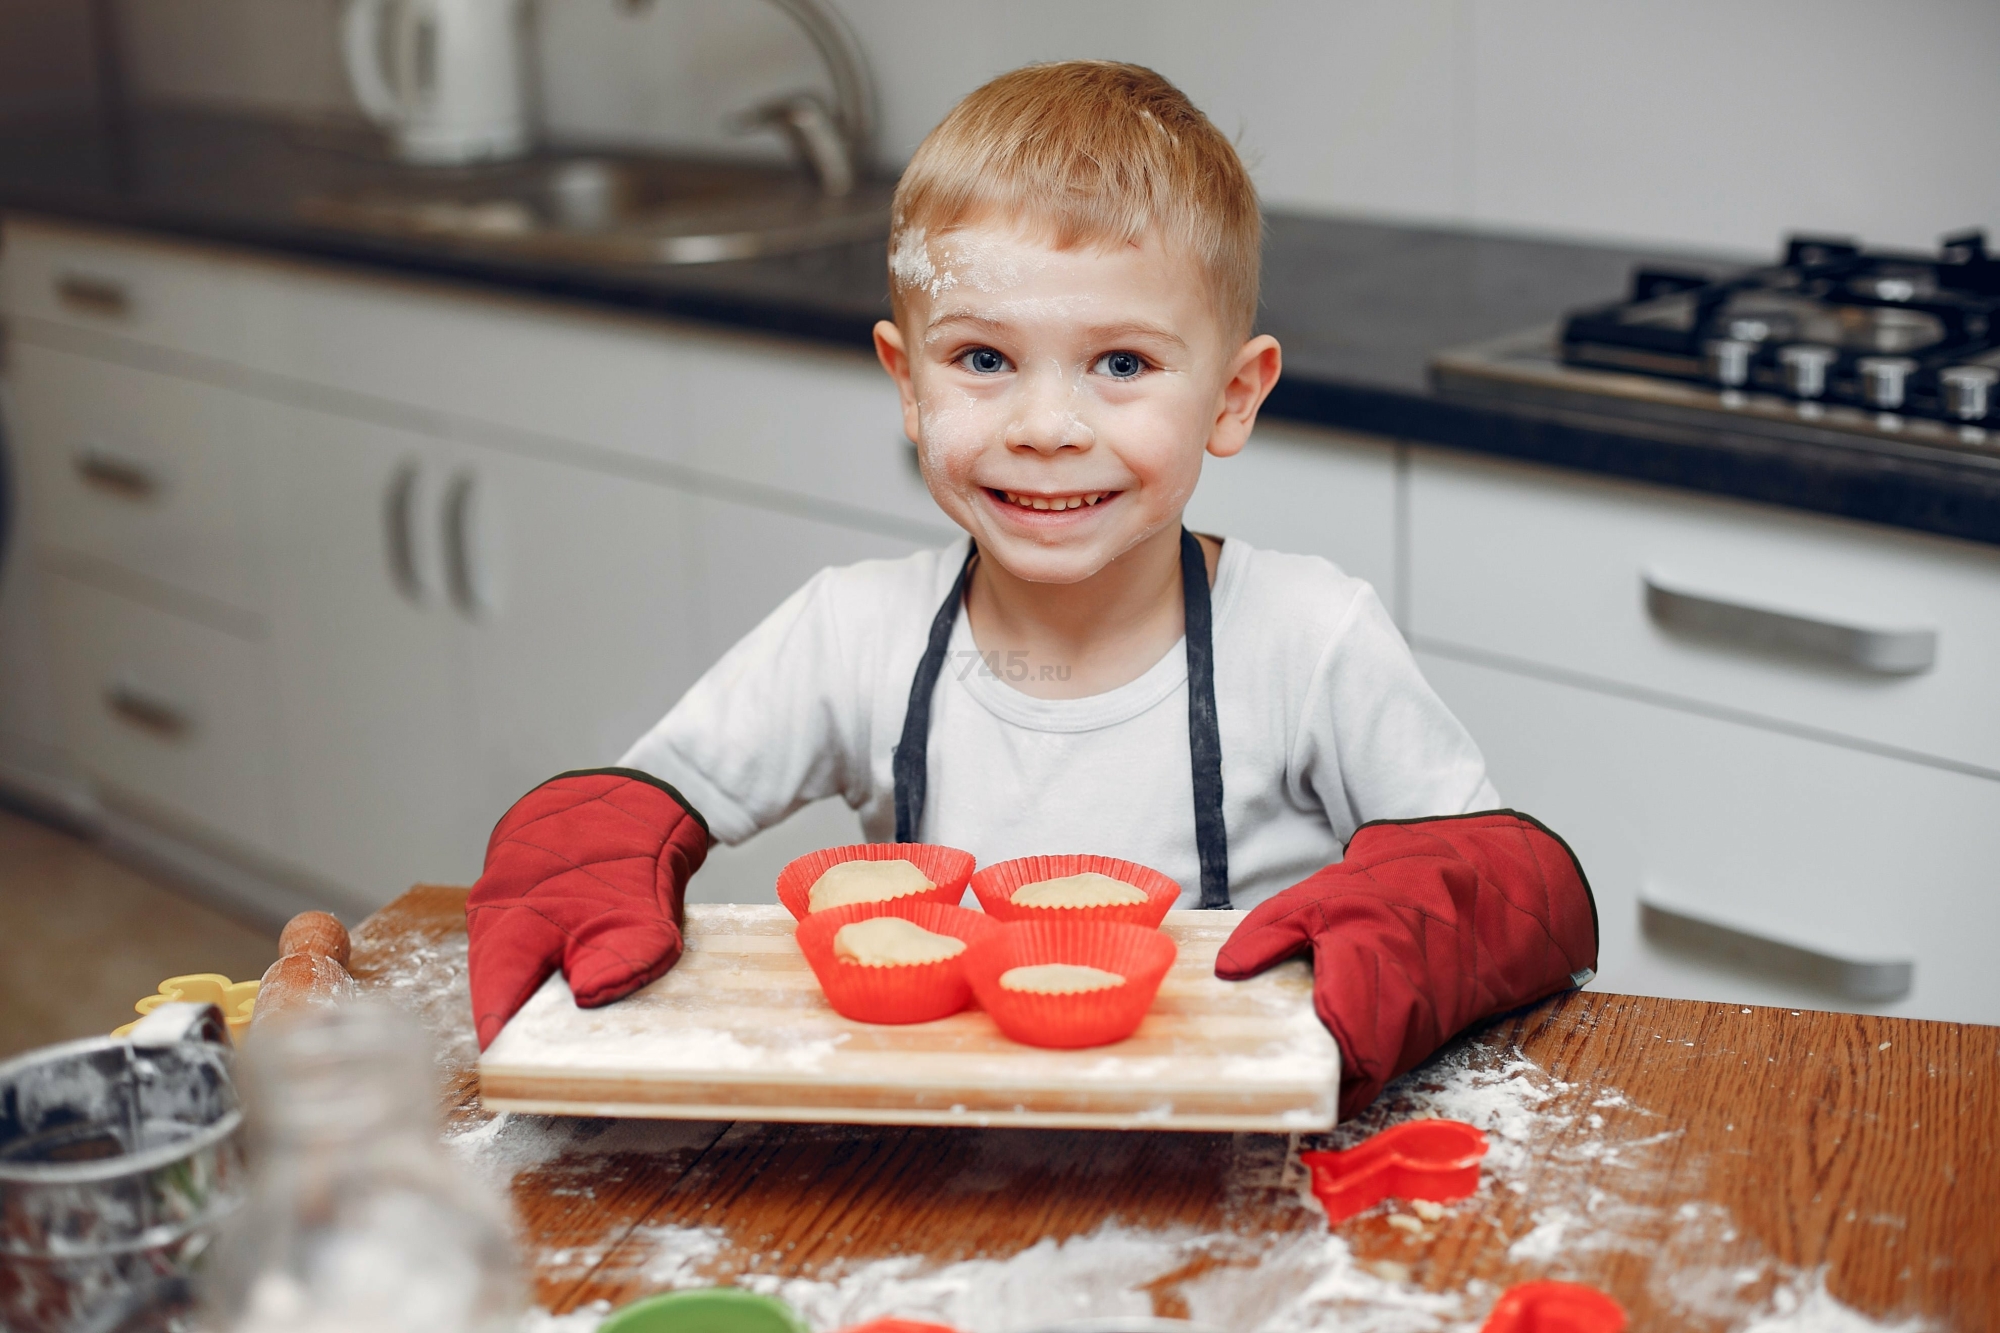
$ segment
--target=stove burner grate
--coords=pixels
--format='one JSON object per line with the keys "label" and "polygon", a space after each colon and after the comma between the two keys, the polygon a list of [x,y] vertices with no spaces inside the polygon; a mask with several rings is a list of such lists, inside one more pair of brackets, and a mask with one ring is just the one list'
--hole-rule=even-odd
{"label": "stove burner grate", "polygon": [[1849,240],[1808,236],[1790,238],[1782,262],[1729,277],[1655,267],[1637,269],[1628,299],[1574,312],[1561,328],[1561,359],[1569,365],[1675,379],[1789,398],[1806,410],[1829,405],[1973,426],[1997,418],[1995,385],[2000,382],[2000,257],[1988,254],[1984,232],[1970,231],[1946,238],[1937,257],[1865,251]]}

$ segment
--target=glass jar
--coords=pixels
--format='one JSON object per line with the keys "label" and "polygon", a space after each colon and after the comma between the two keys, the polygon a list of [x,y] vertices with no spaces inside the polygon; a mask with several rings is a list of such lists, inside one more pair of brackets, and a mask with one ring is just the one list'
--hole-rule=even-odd
{"label": "glass jar", "polygon": [[408,1018],[381,1003],[360,1000],[306,1011],[254,1034],[241,1065],[255,1171],[249,1199],[219,1240],[205,1288],[210,1327],[221,1333],[493,1333],[519,1327],[522,1285],[504,1206],[454,1162],[439,1139],[437,1080],[424,1039]]}

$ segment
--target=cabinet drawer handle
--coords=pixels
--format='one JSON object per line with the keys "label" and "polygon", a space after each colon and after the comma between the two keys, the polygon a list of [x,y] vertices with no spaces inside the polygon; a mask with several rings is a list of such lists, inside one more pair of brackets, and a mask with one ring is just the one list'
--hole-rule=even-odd
{"label": "cabinet drawer handle", "polygon": [[472,620],[488,619],[500,611],[502,597],[497,527],[500,517],[496,502],[474,472],[467,470],[454,475],[446,491],[443,511],[448,582],[452,599],[462,614]]}
{"label": "cabinet drawer handle", "polygon": [[72,272],[60,275],[55,282],[56,294],[61,305],[77,312],[100,318],[125,318],[131,314],[133,303],[129,289],[123,282],[107,277]]}
{"label": "cabinet drawer handle", "polygon": [[1643,576],[1648,615],[1663,628],[1723,641],[1738,646],[1786,654],[1882,675],[1910,675],[1926,672],[1935,665],[1939,636],[1936,630],[1924,628],[1888,629],[1851,625],[1728,600],[1680,588],[1650,573]]}
{"label": "cabinet drawer handle", "polygon": [[73,460],[76,473],[85,484],[96,490],[125,499],[137,501],[153,498],[162,488],[161,479],[146,465],[134,459],[94,448],[86,448],[78,453]]}
{"label": "cabinet drawer handle", "polygon": [[421,606],[429,600],[429,587],[419,549],[417,530],[420,488],[422,480],[421,465],[407,460],[393,474],[385,498],[385,538],[392,581],[400,593],[411,603]]}
{"label": "cabinet drawer handle", "polygon": [[193,731],[194,719],[190,712],[174,702],[128,681],[119,681],[107,687],[104,694],[105,703],[115,716],[128,724],[162,739],[181,739]]}
{"label": "cabinet drawer handle", "polygon": [[1759,974],[1789,977],[1813,987],[1855,1001],[1879,1002],[1900,999],[1911,993],[1914,977],[1914,962],[1906,959],[1850,959],[1693,915],[1680,908],[1663,906],[1642,897],[1640,904],[1642,928],[1650,939],[1735,963]]}

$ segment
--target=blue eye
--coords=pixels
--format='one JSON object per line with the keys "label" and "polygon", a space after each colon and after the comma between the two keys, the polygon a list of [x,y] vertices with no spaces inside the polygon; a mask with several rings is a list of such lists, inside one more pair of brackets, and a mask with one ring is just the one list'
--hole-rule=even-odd
{"label": "blue eye", "polygon": [[1127,351],[1114,351],[1101,356],[1096,366],[1100,371],[1114,379],[1127,380],[1137,377],[1145,368],[1144,359],[1137,354]]}
{"label": "blue eye", "polygon": [[1007,369],[1008,363],[1004,355],[991,348],[976,348],[964,354],[960,361],[970,370],[979,375],[992,375]]}

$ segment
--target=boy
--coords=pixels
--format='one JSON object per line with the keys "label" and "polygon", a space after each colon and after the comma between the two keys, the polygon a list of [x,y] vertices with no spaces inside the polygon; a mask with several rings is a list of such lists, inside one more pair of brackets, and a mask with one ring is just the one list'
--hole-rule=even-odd
{"label": "boy", "polygon": [[874,332],[933,498],[969,536],[948,549],[821,572],[725,656],[612,770],[562,776],[529,795],[499,825],[469,910],[475,1007],[483,1045],[560,961],[580,1005],[606,1003],[655,978],[678,958],[681,893],[712,838],[735,844],[821,796],[845,796],[871,840],[944,842],[990,862],[1033,853],[1088,851],[1152,864],[1183,884],[1182,906],[1254,908],[1217,966],[1239,978],[1313,946],[1318,1008],[1344,1050],[1343,1108],[1350,1111],[1470,1021],[1560,989],[1595,962],[1595,925],[1579,869],[1553,834],[1499,806],[1475,744],[1427,685],[1372,589],[1320,559],[1266,553],[1181,528],[1204,458],[1239,452],[1282,365],[1276,340],[1254,335],[1261,224],[1254,190],[1234,150],[1177,90],[1149,70],[1106,62],[1073,62],[1014,71],[971,94],[926,138],[897,188],[890,260],[893,315]]}

